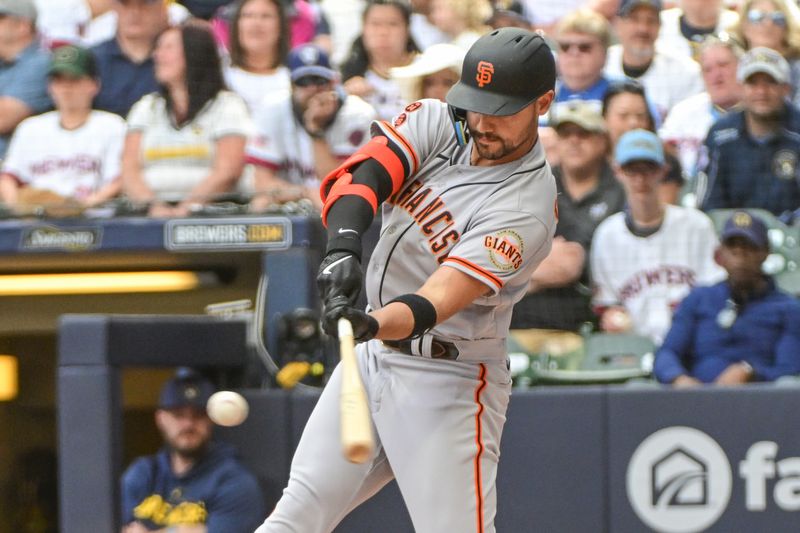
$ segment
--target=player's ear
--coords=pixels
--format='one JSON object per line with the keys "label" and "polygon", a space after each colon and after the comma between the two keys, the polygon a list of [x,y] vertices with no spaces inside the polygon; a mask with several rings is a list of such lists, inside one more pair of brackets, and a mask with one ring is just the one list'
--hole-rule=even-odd
{"label": "player's ear", "polygon": [[549,90],[537,99],[537,108],[539,116],[544,116],[549,110],[551,106],[554,99],[555,94],[553,90]]}

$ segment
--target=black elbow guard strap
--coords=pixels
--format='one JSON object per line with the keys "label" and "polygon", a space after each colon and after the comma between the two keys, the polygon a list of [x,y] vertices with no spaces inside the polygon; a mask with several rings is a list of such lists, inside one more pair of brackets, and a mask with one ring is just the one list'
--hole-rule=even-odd
{"label": "black elbow guard strap", "polygon": [[435,326],[437,322],[437,313],[433,304],[426,298],[417,294],[409,293],[397,297],[387,303],[387,305],[396,302],[402,303],[409,307],[412,313],[414,320],[414,325],[411,333],[408,338],[414,338],[420,336]]}
{"label": "black elbow guard strap", "polygon": [[327,226],[327,215],[333,203],[339,198],[346,195],[354,195],[363,198],[373,210],[373,214],[377,212],[378,200],[376,192],[370,187],[365,185],[352,183],[351,169],[360,163],[368,159],[374,159],[386,170],[392,182],[392,192],[396,192],[401,186],[405,177],[404,167],[399,157],[388,145],[388,139],[382,136],[378,136],[373,138],[337,168],[327,175],[323,180],[320,187],[320,196],[323,203],[322,217],[323,225]]}

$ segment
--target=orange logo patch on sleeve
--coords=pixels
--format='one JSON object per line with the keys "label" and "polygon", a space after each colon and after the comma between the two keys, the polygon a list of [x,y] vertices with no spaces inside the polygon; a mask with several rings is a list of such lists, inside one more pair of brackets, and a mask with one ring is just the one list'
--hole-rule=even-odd
{"label": "orange logo patch on sleeve", "polygon": [[398,127],[400,126],[406,121],[407,117],[406,113],[402,113],[398,116],[397,116],[393,123],[394,127]]}
{"label": "orange logo patch on sleeve", "polygon": [[477,66],[477,70],[476,81],[478,82],[478,86],[482,88],[485,85],[491,83],[494,71],[494,67],[492,63],[485,61],[480,61]]}
{"label": "orange logo patch on sleeve", "polygon": [[500,231],[494,235],[486,236],[484,240],[484,245],[489,253],[489,258],[494,266],[503,271],[517,270],[522,265],[523,259],[522,255],[524,248],[524,244],[521,236],[515,231],[509,229]]}
{"label": "orange logo patch on sleeve", "polygon": [[415,111],[422,107],[422,103],[418,101],[417,101],[407,105],[404,110],[405,111],[410,113]]}

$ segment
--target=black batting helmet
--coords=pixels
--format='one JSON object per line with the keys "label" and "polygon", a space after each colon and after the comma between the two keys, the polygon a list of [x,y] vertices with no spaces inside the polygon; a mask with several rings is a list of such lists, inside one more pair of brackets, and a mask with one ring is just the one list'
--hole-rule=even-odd
{"label": "black batting helmet", "polygon": [[447,103],[456,108],[485,114],[502,116],[515,114],[548,91],[554,89],[556,74],[555,60],[552,53],[543,38],[538,34],[524,29],[507,27],[495,30],[479,38],[468,51],[465,57],[460,81],[450,89],[446,97]]}

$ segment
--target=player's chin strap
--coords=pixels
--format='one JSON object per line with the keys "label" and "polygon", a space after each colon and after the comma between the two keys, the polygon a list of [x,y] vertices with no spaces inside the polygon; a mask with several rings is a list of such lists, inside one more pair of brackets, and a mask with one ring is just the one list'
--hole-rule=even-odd
{"label": "player's chin strap", "polygon": [[448,104],[448,113],[454,128],[455,135],[458,146],[462,147],[466,145],[469,139],[469,133],[466,116],[466,110],[460,109]]}

